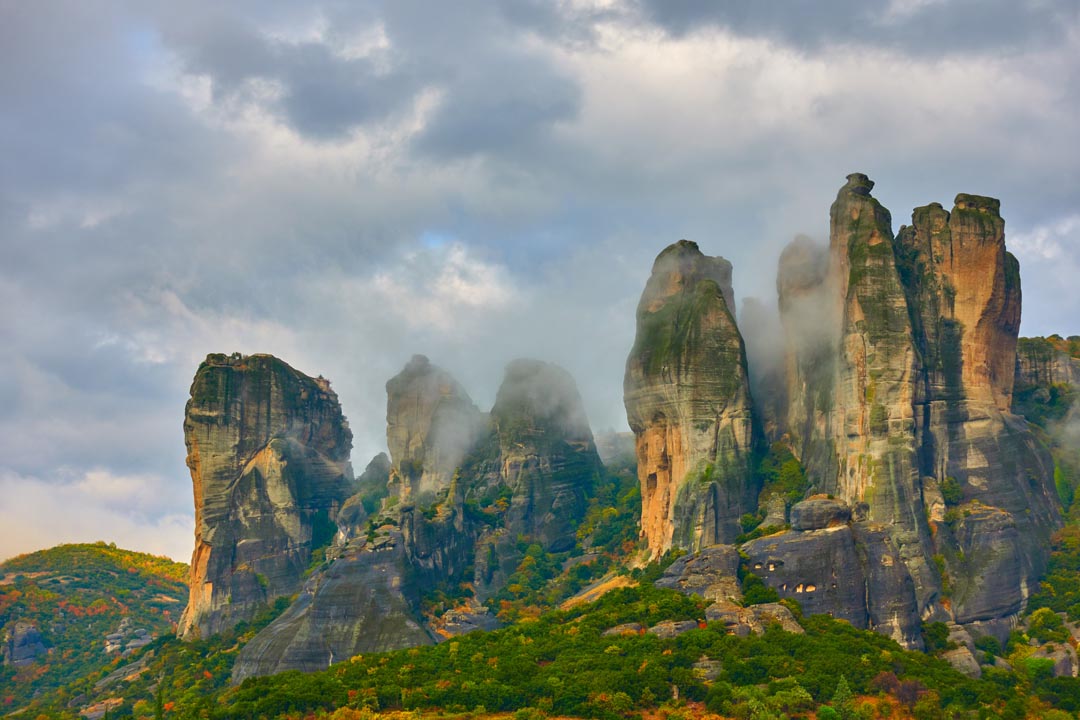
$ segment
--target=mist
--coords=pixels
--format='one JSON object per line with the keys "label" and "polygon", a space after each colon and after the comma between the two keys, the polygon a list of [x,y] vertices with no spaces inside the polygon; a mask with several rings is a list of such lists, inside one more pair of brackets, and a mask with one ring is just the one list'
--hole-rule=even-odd
{"label": "mist", "polygon": [[[1025,282],[1024,334],[1078,333],[1080,154],[1073,139],[1080,94],[1071,91],[1080,70],[1080,22],[1071,3],[1051,2],[1016,11],[975,37],[963,6],[918,4],[899,16],[872,2],[843,12],[867,22],[871,35],[828,35],[834,11],[823,10],[813,27],[785,17],[727,17],[725,11],[686,3],[676,12],[641,2],[575,2],[522,12],[512,3],[263,5],[135,3],[9,3],[0,26],[0,87],[4,94],[0,206],[0,365],[0,470],[12,496],[39,497],[58,507],[73,503],[72,479],[96,472],[135,478],[169,505],[145,507],[123,497],[88,506],[78,533],[13,512],[0,558],[26,548],[18,537],[106,540],[142,548],[159,528],[190,548],[193,512],[180,423],[192,376],[207,353],[272,353],[307,374],[330,378],[354,432],[354,467],[385,448],[385,383],[416,353],[426,354],[467,387],[479,407],[492,407],[506,363],[523,356],[556,363],[574,376],[593,428],[625,430],[621,380],[634,333],[634,309],[657,252],[682,237],[733,262],[735,295],[774,307],[777,258],[795,233],[824,236],[829,205],[848,173],[862,170],[878,182],[875,195],[896,212],[965,191],[998,196]],[[743,322],[748,348],[763,371],[777,348]]]}

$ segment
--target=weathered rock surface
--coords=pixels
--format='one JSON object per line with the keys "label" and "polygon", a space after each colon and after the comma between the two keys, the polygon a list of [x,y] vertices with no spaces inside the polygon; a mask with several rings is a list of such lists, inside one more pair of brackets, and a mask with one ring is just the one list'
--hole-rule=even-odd
{"label": "weathered rock surface", "polygon": [[786,411],[780,409],[776,438],[786,435],[792,448],[807,467],[819,468],[821,476],[836,475],[836,459],[831,437],[827,431],[831,418],[839,342],[839,315],[841,304],[829,272],[829,248],[800,235],[783,250],[778,263],[777,286],[779,308],[784,336],[786,375]]}
{"label": "weathered rock surface", "polygon": [[723,259],[705,256],[694,243],[683,240],[668,247],[657,258],[637,309],[637,335],[626,365],[624,396],[628,419],[637,440],[638,471],[642,489],[642,534],[653,557],[675,546],[693,550],[733,540],[739,533],[738,517],[752,509],[758,492],[751,475],[752,457],[757,441],[743,341],[735,322],[730,263]]}
{"label": "weathered rock surface", "polygon": [[857,628],[868,628],[869,622],[866,600],[866,579],[858,559],[853,533],[847,525],[827,529],[802,532],[792,531],[757,539],[745,544],[742,551],[749,557],[748,568],[785,598],[793,598],[801,604],[805,614],[827,614],[846,620]]}
{"label": "weathered rock surface", "polygon": [[1035,338],[1019,338],[1017,348],[1014,389],[1017,393],[1024,389],[1048,389],[1055,385],[1069,385],[1080,388],[1080,358],[1075,357],[1067,351],[1068,342],[1047,338],[1037,337]]}
{"label": "weathered rock surface", "polygon": [[789,609],[780,603],[766,603],[744,607],[728,602],[719,602],[706,607],[706,621],[723,624],[730,633],[741,636],[752,634],[762,634],[771,623],[778,623],[784,631],[800,634],[806,632],[797,622]]}
{"label": "weathered rock surface", "polygon": [[1016,350],[1021,308],[1019,268],[1016,259],[1005,250],[1003,224],[996,199],[960,194],[951,213],[936,204],[914,210],[911,227],[902,227],[896,238],[897,263],[905,283],[914,322],[915,339],[922,358],[915,404],[923,486],[959,486],[963,520],[941,524],[935,538],[936,549],[946,560],[954,594],[951,612],[958,623],[992,620],[1018,612],[1044,566],[1049,533],[1060,523],[1051,481],[1053,464],[1045,449],[1010,411],[1018,361]]}
{"label": "weathered rock surface", "polygon": [[1036,649],[1032,655],[1033,658],[1047,659],[1053,662],[1052,674],[1056,677],[1078,677],[1078,659],[1076,650],[1070,645],[1066,643],[1049,643]]}
{"label": "weathered rock surface", "polygon": [[499,444],[501,482],[511,491],[511,499],[505,525],[511,532],[534,538],[547,550],[557,552],[568,550],[574,545],[576,525],[584,515],[592,486],[602,467],[579,393],[573,378],[562,368],[535,360],[515,360],[508,365],[491,414]]}
{"label": "weathered rock surface", "polygon": [[[865,175],[852,174],[832,205],[827,271],[822,270],[822,252],[807,242],[794,243],[782,256],[777,286],[788,346],[788,390],[787,435],[817,492],[829,492],[852,507],[866,584],[868,623],[912,646],[919,643],[914,629],[920,617],[991,626],[1018,612],[1044,566],[1049,535],[1060,523],[1049,457],[1022,420],[1010,412],[1015,377],[1067,376],[1070,364],[1034,349],[1018,361],[1016,349],[1020,314],[1020,287],[1017,261],[1006,251],[998,201],[961,193],[951,214],[937,204],[914,210],[912,222],[893,237],[890,214],[870,194],[873,184]],[[790,513],[795,529],[820,527],[821,520],[805,520],[798,505]],[[823,317],[809,337],[804,328],[810,308]],[[912,608],[907,595],[912,586],[917,600]]]}
{"label": "weathered rock surface", "polygon": [[851,519],[852,515],[850,507],[842,501],[826,498],[811,498],[793,505],[790,510],[790,523],[793,530],[805,531],[822,529],[835,525],[846,525]]}
{"label": "weathered rock surface", "polygon": [[663,621],[649,628],[646,632],[662,639],[670,639],[686,633],[699,627],[698,622],[693,620],[685,621]]}
{"label": "weathered rock surface", "polygon": [[40,656],[47,652],[44,640],[37,627],[30,623],[22,621],[17,621],[6,631],[2,651],[4,664],[19,667],[31,664]]}
{"label": "weathered rock surface", "polygon": [[717,545],[702,549],[696,553],[685,555],[675,560],[655,583],[657,587],[673,589],[687,595],[696,594],[707,600],[741,602],[742,595],[738,580],[738,572],[740,557],[735,547],[728,545]]}
{"label": "weathered rock surface", "polygon": [[234,665],[233,680],[237,682],[247,677],[272,674],[291,669],[313,671],[358,654],[433,643],[434,639],[421,624],[415,611],[420,591],[406,570],[405,551],[401,534],[391,530],[385,540],[371,547],[362,539],[349,544],[330,566],[312,576],[298,597],[283,614],[243,647]]}
{"label": "weathered rock surface", "polygon": [[340,504],[352,493],[352,475],[348,460],[352,437],[337,398],[325,379],[308,377],[270,355],[209,355],[196,373],[185,415],[184,429],[195,499],[196,536],[191,568],[191,595],[178,629],[181,637],[208,636],[248,619],[275,597],[298,593],[314,547],[328,543],[336,530],[332,520]]}
{"label": "weathered rock surface", "polygon": [[972,651],[966,647],[963,646],[945,651],[940,656],[952,665],[954,669],[967,676],[973,678],[980,678],[982,674],[982,669]]}

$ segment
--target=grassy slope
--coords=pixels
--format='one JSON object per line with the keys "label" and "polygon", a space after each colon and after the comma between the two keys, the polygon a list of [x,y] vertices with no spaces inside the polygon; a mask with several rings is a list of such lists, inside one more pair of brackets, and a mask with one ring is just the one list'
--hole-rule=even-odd
{"label": "grassy slope", "polygon": [[[105,636],[116,631],[126,618],[129,630],[141,629],[155,635],[171,634],[187,599],[187,566],[167,559],[99,543],[60,546],[14,558],[0,564],[0,637],[18,622],[31,622],[40,632],[48,651],[31,664],[18,668],[0,667],[0,709],[15,709],[25,705],[35,693],[51,693],[111,661],[105,650]],[[129,634],[124,641],[129,642],[134,636]]]}

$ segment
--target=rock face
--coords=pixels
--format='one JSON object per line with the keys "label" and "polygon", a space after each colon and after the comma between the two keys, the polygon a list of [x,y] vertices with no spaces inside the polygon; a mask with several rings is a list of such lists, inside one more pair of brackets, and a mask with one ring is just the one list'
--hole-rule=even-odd
{"label": "rock face", "polygon": [[841,501],[827,498],[812,498],[796,504],[790,510],[791,527],[795,530],[805,531],[823,529],[831,526],[846,525],[851,519],[851,509]]}
{"label": "rock face", "polygon": [[1017,347],[1014,388],[1017,393],[1029,389],[1048,389],[1056,385],[1068,385],[1080,388],[1080,359],[1069,352],[1070,342],[1045,338],[1020,338]]}
{"label": "rock face", "polygon": [[193,480],[196,516],[195,548],[191,562],[190,599],[179,626],[181,637],[207,636],[232,627],[236,622],[249,619],[275,597],[297,593],[315,548],[328,543],[336,530],[332,520],[340,504],[352,493],[352,475],[348,460],[352,436],[337,399],[326,380],[307,376],[270,355],[209,355],[197,371],[186,409],[184,427],[188,465]]}
{"label": "rock face", "polygon": [[[1015,381],[1024,392],[1059,392],[1079,377],[1080,364],[1057,348],[1027,341],[1017,353],[1021,298],[1018,262],[1006,250],[998,200],[961,193],[951,213],[935,203],[915,210],[910,224],[893,235],[891,215],[872,195],[873,181],[859,173],[849,175],[830,210],[830,237],[827,249],[800,237],[781,254],[777,282],[786,381],[768,380],[773,367],[752,369],[758,387],[769,388],[754,417],[746,384],[747,366],[738,329],[731,318],[730,266],[683,241],[660,253],[639,305],[637,337],[627,365],[624,399],[635,436],[643,498],[642,531],[654,556],[674,546],[692,551],[734,539],[741,512],[755,513],[776,530],[789,518],[791,528],[744,544],[757,574],[783,595],[801,600],[809,612],[826,612],[892,636],[909,647],[920,646],[919,623],[924,620],[954,621],[981,633],[1000,633],[1018,612],[1045,565],[1049,536],[1060,523],[1051,458],[1021,417],[1012,414]],[[760,509],[751,460],[758,426],[767,429],[770,441],[785,443],[802,463],[814,497],[795,504],[787,517],[780,503]],[[753,356],[763,363],[767,342]],[[761,317],[757,306],[743,317]]]}
{"label": "rock face", "polygon": [[454,473],[482,430],[483,422],[481,414],[463,388],[448,373],[434,365],[424,355],[415,355],[399,374],[387,382],[387,443],[394,461],[390,479],[399,488],[396,493],[403,501],[415,500],[428,503],[439,492],[449,487]]}
{"label": "rock face", "polygon": [[[1018,613],[1043,566],[1049,534],[1061,522],[1052,484],[1052,462],[1021,419],[1010,413],[1015,373],[1040,377],[1069,370],[1063,364],[1030,357],[1016,361],[1021,299],[1018,264],[1006,251],[998,201],[961,193],[951,214],[937,204],[914,210],[912,224],[892,235],[890,214],[870,194],[873,184],[865,175],[853,174],[832,205],[827,271],[822,270],[822,253],[803,241],[794,244],[782,255],[778,283],[781,312],[788,335],[788,437],[817,491],[831,493],[855,509],[857,534],[865,538],[864,559],[868,597],[879,597],[883,619],[901,610],[915,615],[885,624],[871,618],[868,623],[894,636],[907,637],[917,618],[955,619],[959,623],[993,623]],[[895,551],[880,556],[900,562],[887,568],[866,560],[885,538]],[[804,317],[811,309],[820,308],[819,339],[806,338]],[[793,507],[792,526],[813,533],[820,523],[807,521]],[[909,581],[914,585],[915,605],[883,588],[905,593]]]}
{"label": "rock face", "polygon": [[694,549],[731,541],[740,532],[738,518],[753,508],[757,493],[750,470],[758,438],[752,407],[744,343],[735,322],[730,262],[703,255],[696,244],[684,240],[667,247],[657,258],[638,307],[636,339],[627,362],[624,384],[624,398],[630,426],[636,436],[638,470],[642,491],[642,534],[653,557],[675,547]]}
{"label": "rock face", "polygon": [[422,625],[417,612],[420,590],[403,569],[407,565],[401,533],[392,531],[386,541],[369,546],[363,537],[349,544],[330,566],[312,576],[298,597],[286,611],[242,648],[233,669],[233,681],[292,669],[315,671],[358,654],[433,643],[433,638]]}
{"label": "rock face", "polygon": [[661,577],[654,583],[658,587],[674,589],[687,595],[696,594],[707,600],[741,602],[742,595],[738,580],[740,557],[737,549],[729,545],[717,545],[702,549],[696,553],[682,556],[670,565]]}
{"label": "rock face", "polygon": [[[500,623],[478,603],[500,589],[521,559],[517,542],[523,538],[553,552],[571,548],[601,466],[575,383],[563,369],[539,361],[519,360],[510,364],[490,415],[481,414],[452,376],[418,355],[387,386],[389,459],[376,457],[361,476],[357,494],[345,501],[336,518],[337,532],[322,565],[314,570],[294,604],[243,648],[234,669],[233,680],[291,669],[314,670],[355,654],[428,644],[472,629],[497,627]],[[425,618],[420,611],[421,589],[474,581],[477,598],[439,618]],[[388,488],[388,496],[375,494],[381,483]],[[368,510],[375,496],[380,504]]]}
{"label": "rock face", "polygon": [[47,652],[43,638],[36,626],[28,622],[18,621],[6,631],[2,648],[3,664],[19,667],[31,664],[40,656]]}

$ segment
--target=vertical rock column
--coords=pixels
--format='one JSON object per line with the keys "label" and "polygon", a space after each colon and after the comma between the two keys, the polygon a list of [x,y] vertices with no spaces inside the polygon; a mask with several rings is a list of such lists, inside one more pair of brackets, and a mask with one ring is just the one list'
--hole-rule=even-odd
{"label": "vertical rock column", "polygon": [[833,409],[827,426],[836,464],[807,465],[826,491],[834,493],[855,507],[865,507],[865,520],[886,529],[914,580],[921,610],[934,596],[940,582],[931,564],[930,531],[923,503],[915,433],[914,404],[921,368],[907,295],[896,263],[890,213],[870,194],[873,184],[864,174],[850,174],[830,210],[830,282],[839,302],[839,343],[833,386]]}
{"label": "vertical rock column", "polygon": [[[960,193],[950,214],[939,203],[914,209],[911,226],[902,227],[896,237],[896,255],[909,297],[918,345],[924,360],[924,378],[916,400],[921,465],[932,502],[929,515],[941,528],[934,541],[946,564],[954,588],[949,602],[955,619],[961,623],[989,621],[1019,612],[1044,563],[1049,534],[1059,523],[1051,482],[1053,462],[1022,421],[1010,413],[1017,362],[1017,339],[1022,308],[1018,261],[1005,250],[1004,225],[996,199]],[[962,510],[946,516],[946,503],[939,488],[950,487],[948,504]]]}
{"label": "vertical rock column", "polygon": [[752,455],[759,438],[753,418],[744,344],[734,318],[730,263],[722,258],[704,256],[695,243],[683,240],[668,247],[658,256],[638,306],[636,339],[625,368],[624,398],[629,424],[634,432],[642,494],[642,532],[651,555],[656,557],[674,546],[692,550],[718,543],[731,542],[739,532],[739,516],[754,509],[758,489],[752,482]]}
{"label": "vertical rock column", "polygon": [[196,518],[195,547],[191,563],[190,600],[179,625],[179,634],[186,638],[213,635],[253,616],[273,598],[297,593],[315,547],[329,543],[336,529],[332,521],[336,508],[351,494],[352,476],[349,460],[352,436],[337,399],[326,380],[310,378],[270,355],[233,356],[209,355],[197,371],[186,408],[184,427],[188,466],[193,480]]}

